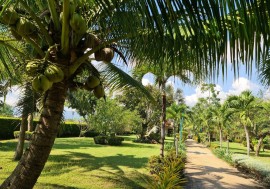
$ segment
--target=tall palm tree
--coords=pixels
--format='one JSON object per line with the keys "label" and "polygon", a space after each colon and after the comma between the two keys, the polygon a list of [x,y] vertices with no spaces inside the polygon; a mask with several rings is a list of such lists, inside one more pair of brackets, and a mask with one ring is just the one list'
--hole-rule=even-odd
{"label": "tall palm tree", "polygon": [[185,115],[183,113],[186,111],[187,107],[185,104],[178,104],[174,103],[166,109],[166,116],[169,118],[174,120],[174,133],[175,131],[174,135],[176,134],[177,130],[177,126],[180,122],[181,118]]}
{"label": "tall palm tree", "polygon": [[[214,123],[217,124],[219,132],[220,149],[221,147],[222,149],[223,136],[223,132],[222,132],[225,127],[226,127],[227,123],[229,120],[232,113],[227,109],[229,109],[227,105],[225,104],[217,106],[219,105],[214,106],[211,110],[212,112],[212,118]],[[227,135],[227,137],[227,148],[228,146],[229,139]]]}
{"label": "tall palm tree", "polygon": [[20,132],[18,140],[18,142],[14,156],[14,160],[20,160],[21,156],[22,157],[24,146],[25,137],[25,133],[27,130],[28,122],[28,118],[29,114],[32,114],[35,110],[35,98],[33,90],[30,82],[26,83],[21,87],[23,87],[23,93],[17,105],[20,109],[21,115],[21,119]]}
{"label": "tall palm tree", "polygon": [[[43,74],[44,68],[49,65],[56,66],[64,72],[64,79],[51,85],[43,76],[36,80],[46,84],[42,85],[40,89],[44,91],[42,95],[39,124],[33,136],[29,146],[18,165],[12,173],[0,187],[5,188],[32,188],[40,174],[47,160],[57,134],[68,90],[78,87],[87,88],[84,82],[80,82],[75,78],[87,69],[91,75],[97,75],[89,59],[89,55],[95,55],[95,60],[110,62],[114,52],[124,59],[135,59],[137,65],[147,62],[162,64],[159,58],[165,54],[172,54],[170,64],[173,70],[181,71],[189,68],[188,59],[194,61],[196,69],[215,75],[216,69],[220,64],[225,70],[227,58],[226,60],[229,45],[233,62],[239,62],[238,59],[246,60],[248,69],[251,65],[254,47],[258,55],[265,52],[268,46],[269,22],[261,22],[269,19],[268,9],[269,1],[248,1],[240,0],[233,4],[230,0],[197,2],[189,1],[159,1],[149,0],[135,1],[131,0],[123,1],[111,0],[113,1],[96,0],[78,1],[77,5],[73,1],[67,0],[59,1],[49,0],[45,1],[39,0],[0,0],[1,7],[0,20],[1,24],[0,28],[4,31],[0,37],[0,48],[13,53],[8,58],[16,62],[20,57],[25,60],[32,60],[41,63],[39,73]],[[17,46],[19,45],[31,49],[35,55],[22,53]],[[117,80],[121,83],[125,86],[125,80]],[[32,80],[37,76],[32,76],[27,79]],[[26,67],[26,63],[21,65],[22,69]],[[100,91],[103,86],[99,86]]]}
{"label": "tall palm tree", "polygon": [[253,96],[251,91],[247,90],[245,91],[243,91],[239,96],[235,95],[233,95],[229,96],[226,100],[226,103],[231,112],[232,112],[236,113],[239,117],[239,120],[241,124],[244,128],[246,137],[247,147],[247,154],[249,157],[250,153],[250,142],[249,131],[250,133],[249,126],[253,125],[250,119],[250,111],[256,107],[255,104],[256,100],[255,96]]}
{"label": "tall palm tree", "polygon": [[[169,118],[174,120],[174,126],[173,130],[174,134],[174,138],[176,153],[177,156],[178,154],[178,139],[176,138],[177,128],[178,128],[177,125],[180,124],[180,120],[183,119],[184,115],[185,110],[186,112],[187,106],[184,104],[178,104],[174,103],[166,109],[166,116]],[[180,144],[182,140],[184,141],[181,137],[181,133],[180,134]],[[179,132],[181,132],[180,127],[179,129]],[[181,128],[181,125],[180,126]]]}
{"label": "tall palm tree", "polygon": [[142,79],[142,77],[148,73],[152,73],[153,74],[155,78],[155,82],[159,87],[160,91],[162,94],[162,99],[161,116],[162,124],[161,122],[160,133],[161,138],[160,141],[161,145],[160,150],[160,156],[164,158],[164,148],[165,134],[166,114],[166,101],[167,96],[166,89],[166,84],[170,77],[177,77],[185,83],[190,82],[188,75],[188,70],[182,70],[184,69],[179,70],[175,70],[171,68],[169,62],[172,59],[167,59],[167,55],[165,58],[161,57],[162,61],[163,59],[163,64],[159,65],[151,66],[153,67],[144,66],[138,67],[134,69],[134,75],[138,78]]}

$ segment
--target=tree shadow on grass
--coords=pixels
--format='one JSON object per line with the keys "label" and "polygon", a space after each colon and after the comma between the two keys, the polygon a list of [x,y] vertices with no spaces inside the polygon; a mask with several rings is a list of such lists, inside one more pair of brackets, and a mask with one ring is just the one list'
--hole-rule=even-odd
{"label": "tree shadow on grass", "polygon": [[0,143],[0,151],[14,151],[17,145],[17,141],[11,140],[13,141],[9,141],[4,143]]}
{"label": "tree shadow on grass", "polygon": [[39,188],[46,189],[53,189],[51,188],[60,189],[79,189],[76,187],[65,186],[57,184],[53,184],[45,183],[47,184],[39,183],[36,185],[41,187]]}
{"label": "tree shadow on grass", "polygon": [[[143,184],[147,185],[147,181],[148,182],[145,175],[136,171],[134,171],[132,178],[122,175],[124,174],[118,173],[111,173],[110,171],[102,170],[108,174],[106,175],[112,175],[112,177],[108,176],[98,175],[94,175],[94,176],[102,179],[106,181],[106,182],[110,182],[112,181],[118,185],[122,185],[126,186],[123,188],[127,188],[128,185],[131,188],[142,189],[146,188],[141,185]],[[140,180],[140,182],[141,183],[136,182],[136,180]],[[141,181],[143,180],[146,182],[142,183]]]}
{"label": "tree shadow on grass", "polygon": [[[136,175],[132,174],[132,178],[126,175],[126,172],[121,167],[131,168],[135,170],[140,168],[145,167],[148,161],[148,158],[138,158],[133,155],[128,155],[118,154],[114,156],[96,157],[86,153],[68,151],[66,155],[51,155],[49,159],[50,164],[45,167],[42,175],[45,177],[48,176],[56,176],[70,172],[76,169],[80,169],[81,173],[94,171],[105,172],[104,168],[111,170],[107,171],[107,175],[100,174],[95,176],[99,178],[103,178],[105,182],[112,179],[112,182],[121,185],[123,185],[129,188],[143,188],[140,184],[136,183],[135,179],[141,181],[148,176],[143,174],[136,171]],[[114,176],[110,177],[111,173]]]}
{"label": "tree shadow on grass", "polygon": [[118,147],[122,148],[120,147],[125,147],[140,148],[151,148],[156,147],[154,146],[158,144],[154,144],[142,143],[133,143],[135,142],[131,143],[127,143],[123,142],[123,144]]}
{"label": "tree shadow on grass", "polygon": [[49,160],[49,162],[52,162],[52,165],[45,166],[44,172],[50,171],[49,172],[45,174],[53,174],[57,175],[63,173],[59,170],[63,169],[63,172],[67,172],[68,169],[72,169],[73,166],[82,168],[86,171],[90,171],[99,169],[105,166],[117,171],[123,171],[118,167],[121,166],[125,166],[131,168],[137,169],[140,168],[145,167],[148,161],[148,158],[137,158],[133,156],[135,155],[128,155],[118,154],[114,156],[96,157],[86,153],[84,153],[68,151],[68,154],[62,155],[50,155]]}

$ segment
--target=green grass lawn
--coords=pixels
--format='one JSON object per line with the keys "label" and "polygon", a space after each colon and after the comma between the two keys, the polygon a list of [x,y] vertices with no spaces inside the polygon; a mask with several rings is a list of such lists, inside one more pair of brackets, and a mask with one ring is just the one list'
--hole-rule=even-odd
{"label": "green grass lawn", "polygon": [[[47,188],[54,188],[61,189],[68,188],[73,189],[108,188],[145,188],[147,185],[146,178],[149,178],[149,172],[147,169],[147,163],[150,156],[159,154],[159,144],[144,144],[134,143],[130,140],[135,137],[125,137],[123,145],[118,147],[110,146],[96,145],[92,138],[57,138],[49,159],[35,187],[36,189]],[[17,142],[16,140],[7,140],[5,141],[0,141],[0,182],[2,183],[4,179],[8,177],[15,167],[17,163],[12,160],[14,154],[14,150]],[[167,142],[172,142],[170,138]]]}
{"label": "green grass lawn", "polygon": [[[230,142],[229,145],[230,152],[237,154],[241,154],[246,155],[247,153],[247,148],[242,145],[243,144]],[[259,159],[258,160],[263,162],[268,163],[270,164],[270,150],[266,150],[263,152],[264,151],[260,151],[260,155],[259,157],[255,157],[255,152],[250,151],[250,156],[255,159]],[[225,150],[227,146],[227,143],[225,142],[223,142],[222,145]],[[212,143],[214,145],[218,145],[219,147],[219,142],[217,141]]]}

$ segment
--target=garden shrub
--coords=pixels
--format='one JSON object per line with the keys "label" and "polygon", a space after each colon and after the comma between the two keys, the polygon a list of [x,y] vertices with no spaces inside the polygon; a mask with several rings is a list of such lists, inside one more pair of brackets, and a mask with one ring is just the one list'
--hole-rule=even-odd
{"label": "garden shrub", "polygon": [[103,145],[107,143],[106,138],[107,140],[107,136],[97,136],[93,138],[95,139],[94,140],[95,144],[103,144]]}
{"label": "garden shrub", "polygon": [[[20,130],[21,118],[5,117],[0,117],[0,139],[13,139],[14,137],[14,131],[18,131]],[[60,131],[59,129],[58,137],[78,137],[80,133],[80,129],[78,124],[74,123],[62,123],[60,126]],[[35,127],[33,128],[34,130],[38,122],[37,120],[34,120],[33,126]]]}
{"label": "garden shrub", "polygon": [[186,141],[188,137],[188,132],[187,131],[183,131],[182,134],[182,142]]}
{"label": "garden shrub", "polygon": [[[148,137],[149,140],[154,141],[157,143],[159,142],[161,137],[160,134],[161,133],[151,133]],[[153,141],[153,143],[154,143],[154,142]]]}
{"label": "garden shrub", "polygon": [[252,158],[247,156],[248,155],[237,154],[233,154],[232,156],[232,160],[235,166],[240,169],[240,170],[252,175],[253,176],[257,179],[260,180],[266,184],[270,187],[270,165]]}
{"label": "garden shrub", "polygon": [[[25,140],[30,140],[32,136],[33,132],[27,131],[25,133]],[[14,137],[15,139],[19,138],[20,131],[14,131]]]}
{"label": "garden shrub", "polygon": [[114,137],[108,137],[107,140],[108,144],[114,146],[118,146],[122,144],[122,141],[124,141],[124,138],[122,137],[118,137],[112,136]]}
{"label": "garden shrub", "polygon": [[200,142],[204,143],[208,140],[207,133],[199,133]]}
{"label": "garden shrub", "polygon": [[100,133],[94,130],[87,130],[89,131],[84,131],[81,135],[81,136],[88,137],[94,137],[99,136]]}
{"label": "garden shrub", "polygon": [[198,143],[202,142],[201,141],[200,136],[198,135],[194,135],[193,138],[193,140],[197,142]]}
{"label": "garden shrub", "polygon": [[73,123],[61,123],[60,125],[59,134],[58,132],[58,137],[78,137],[80,134],[80,129],[78,125],[79,124]]}
{"label": "garden shrub", "polygon": [[222,149],[218,148],[218,144],[216,148],[212,148],[214,154],[221,159],[225,160],[227,162],[232,165],[233,163],[232,157],[232,153],[231,152],[227,152],[227,150],[223,148]]}
{"label": "garden shrub", "polygon": [[162,158],[159,156],[154,156],[150,157],[148,164],[150,169],[150,173],[154,176],[154,182],[149,183],[149,188],[154,188],[152,189],[161,188],[181,188],[181,184],[182,185],[185,183],[184,174],[184,167],[185,157],[179,155],[177,158],[174,150],[171,150],[166,154],[164,158]]}
{"label": "garden shrub", "polygon": [[13,133],[14,131],[18,131],[20,129],[20,125],[21,121],[19,118],[5,117],[1,117],[0,120],[0,139],[13,139],[14,137]]}
{"label": "garden shrub", "polygon": [[115,137],[105,136],[98,136],[94,137],[94,140],[95,144],[102,144],[102,145],[106,144],[114,146],[118,146],[122,144],[122,141],[124,141],[124,138],[123,137],[119,137],[113,136]]}
{"label": "garden shrub", "polygon": [[133,142],[137,143],[141,143],[152,144],[157,142],[155,140],[154,142],[149,139],[146,137],[144,138],[139,138],[132,140]]}

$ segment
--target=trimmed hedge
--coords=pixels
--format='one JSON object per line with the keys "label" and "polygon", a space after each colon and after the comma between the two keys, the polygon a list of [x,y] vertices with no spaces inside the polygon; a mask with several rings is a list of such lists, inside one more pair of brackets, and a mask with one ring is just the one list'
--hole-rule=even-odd
{"label": "trimmed hedge", "polygon": [[124,138],[123,137],[109,136],[97,136],[93,138],[95,139],[94,140],[95,144],[100,144],[104,145],[107,144],[113,146],[117,146],[122,145],[122,141],[124,141]]}
{"label": "trimmed hedge", "polygon": [[263,182],[268,187],[270,187],[270,165],[253,158],[246,155],[238,154],[233,154],[232,156],[232,160],[235,166],[242,171],[250,174],[256,178],[257,179]]}
{"label": "trimmed hedge", "polygon": [[21,120],[19,118],[1,117],[0,120],[0,139],[13,139],[14,137],[13,133],[15,132],[13,131],[18,131],[20,128],[20,124]]}
{"label": "trimmed hedge", "polygon": [[[5,117],[0,117],[0,140],[13,139],[14,139],[14,131],[18,131],[20,130],[21,118]],[[78,137],[80,134],[80,128],[78,124],[70,122],[66,122],[68,123],[63,123],[60,125],[60,129],[58,135],[58,137]],[[36,121],[35,119],[33,124],[35,129],[36,126],[38,122],[37,119]],[[82,126],[81,123],[80,126]]]}
{"label": "trimmed hedge", "polygon": [[70,122],[66,122],[68,123],[61,123],[60,126],[59,132],[57,136],[61,138],[62,137],[79,137],[80,133],[80,129],[78,125],[78,124]]}
{"label": "trimmed hedge", "polygon": [[109,137],[107,140],[109,145],[116,146],[118,146],[122,144],[122,141],[124,141],[124,138],[122,137]]}
{"label": "trimmed hedge", "polygon": [[87,137],[95,137],[100,135],[100,133],[94,130],[90,130],[86,131],[82,131],[80,136]]}
{"label": "trimmed hedge", "polygon": [[[30,140],[33,133],[33,132],[26,131],[25,134],[25,140]],[[14,131],[14,137],[15,139],[19,138],[20,131]]]}
{"label": "trimmed hedge", "polygon": [[107,141],[107,136],[96,136],[95,138],[94,136],[94,140],[95,144],[102,144],[103,145],[107,143],[106,139]]}

